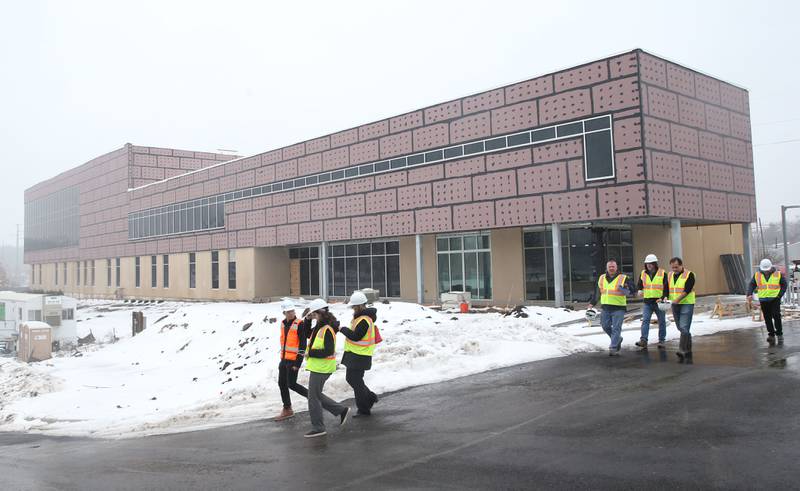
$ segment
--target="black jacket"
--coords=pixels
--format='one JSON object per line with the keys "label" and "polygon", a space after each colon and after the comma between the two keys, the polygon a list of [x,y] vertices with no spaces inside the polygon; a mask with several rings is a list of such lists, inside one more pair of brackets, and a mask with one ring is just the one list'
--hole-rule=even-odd
{"label": "black jacket", "polygon": [[[780,301],[787,289],[788,285],[785,275],[781,275],[780,282],[780,290],[777,298],[773,299],[765,299],[762,301],[769,301],[776,300]],[[757,283],[754,275],[751,280],[748,286],[747,294],[748,296],[752,295],[757,288]],[[768,280],[775,271],[774,268],[768,272],[764,272],[765,279]],[[761,300],[760,296],[759,298],[760,302]]]}
{"label": "black jacket", "polygon": [[[372,356],[361,355],[350,352],[345,352],[342,359],[342,364],[349,369],[360,370],[367,370],[371,369]],[[351,340],[356,341],[362,340],[367,333],[369,326],[368,321],[362,320],[352,329],[343,326],[340,331],[344,336]],[[365,315],[371,318],[374,323],[377,319],[377,310],[374,308],[366,308],[361,315]]]}

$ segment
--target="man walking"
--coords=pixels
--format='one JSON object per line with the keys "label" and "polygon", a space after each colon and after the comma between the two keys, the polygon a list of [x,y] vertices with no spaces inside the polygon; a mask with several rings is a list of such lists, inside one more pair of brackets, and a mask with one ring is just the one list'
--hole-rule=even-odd
{"label": "man walking", "polygon": [[643,349],[647,349],[650,325],[652,314],[655,313],[658,321],[658,349],[664,349],[666,334],[666,313],[658,306],[668,295],[668,285],[665,271],[659,268],[657,255],[650,254],[645,257],[644,266],[637,285],[638,292],[644,299],[642,314],[641,334],[640,341],[634,344]]}
{"label": "man walking", "polygon": [[670,261],[671,271],[668,276],[669,292],[669,298],[672,304],[673,317],[680,333],[679,349],[676,354],[680,363],[691,360],[692,356],[692,341],[690,332],[695,302],[695,295],[694,288],[696,279],[694,273],[684,268],[682,259],[674,256]]}
{"label": "man walking", "polygon": [[280,355],[278,383],[283,404],[283,408],[280,414],[273,420],[282,421],[294,416],[291,400],[290,389],[304,397],[309,396],[306,388],[297,383],[298,373],[304,357],[311,320],[297,319],[294,305],[288,301],[281,304],[284,317],[280,324]]}
{"label": "man walking", "polygon": [[340,328],[340,333],[344,335],[346,339],[344,355],[341,363],[346,366],[346,380],[353,389],[357,408],[356,416],[367,416],[371,414],[371,408],[378,400],[378,396],[368,388],[364,381],[365,371],[370,370],[373,355],[376,343],[376,329],[375,325],[377,310],[366,305],[368,301],[366,295],[359,291],[355,291],[352,295],[348,304],[353,310],[353,318],[350,328],[344,327]]}
{"label": "man walking", "polygon": [[781,300],[786,291],[788,286],[786,278],[778,271],[774,267],[771,261],[765,258],[760,263],[760,271],[755,273],[748,286],[747,297],[748,304],[752,305],[753,292],[757,292],[758,298],[768,333],[767,341],[771,344],[775,342],[776,334],[778,342],[783,342],[783,335],[781,311]]}
{"label": "man walking", "polygon": [[[610,338],[609,356],[619,356],[621,345],[623,339],[621,335],[622,325],[626,311],[627,296],[634,292],[634,287],[629,277],[624,274],[619,274],[617,261],[611,258],[606,264],[606,273],[598,278],[599,301],[602,307],[601,318],[601,325],[603,329]],[[590,300],[589,309],[593,308],[598,297],[597,291]]]}

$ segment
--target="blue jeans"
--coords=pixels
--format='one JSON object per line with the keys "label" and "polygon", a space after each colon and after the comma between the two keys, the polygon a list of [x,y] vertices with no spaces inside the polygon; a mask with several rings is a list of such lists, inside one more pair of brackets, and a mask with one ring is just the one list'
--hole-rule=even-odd
{"label": "blue jeans", "polygon": [[616,309],[610,310],[604,307],[601,312],[601,325],[606,334],[610,336],[610,344],[609,349],[614,350],[619,350],[622,339],[621,333],[622,329],[622,325],[626,311],[622,309]]}
{"label": "blue jeans", "polygon": [[694,308],[694,304],[674,304],[673,302],[672,307],[673,316],[676,323],[677,327],[681,334],[690,335],[690,331]]}
{"label": "blue jeans", "polygon": [[648,303],[644,303],[642,313],[641,339],[648,340],[650,325],[650,321],[654,312],[658,320],[658,329],[659,327],[658,336],[659,342],[665,341],[666,335],[666,313],[660,309],[657,304]]}

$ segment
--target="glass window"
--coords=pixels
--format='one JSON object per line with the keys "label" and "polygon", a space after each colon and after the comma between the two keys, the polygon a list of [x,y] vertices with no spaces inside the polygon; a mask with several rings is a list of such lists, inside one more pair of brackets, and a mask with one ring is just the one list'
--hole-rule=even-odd
{"label": "glass window", "polygon": [[383,297],[400,297],[399,241],[380,242],[368,242],[344,244],[338,244],[330,247],[331,263],[330,261],[329,286],[333,296],[345,296],[351,294],[355,290],[367,288],[375,288]]}
{"label": "glass window", "polygon": [[218,251],[211,251],[211,289],[219,289],[219,255]]}
{"label": "glass window", "polygon": [[169,255],[162,255],[162,264],[163,271],[162,278],[163,288],[169,288]]}
{"label": "glass window", "polygon": [[236,289],[236,284],[237,280],[236,275],[236,250],[228,250],[228,289]]}
{"label": "glass window", "polygon": [[[116,287],[120,287],[121,267],[121,260],[119,257],[115,258],[115,268],[116,272],[115,279],[115,285]],[[66,272],[66,267],[65,270]]]}
{"label": "glass window", "polygon": [[196,253],[189,253],[189,288],[196,288]]}
{"label": "glass window", "polygon": [[136,256],[138,257],[135,257],[135,287],[139,288],[140,286],[140,257]]}
{"label": "glass window", "polygon": [[439,288],[439,292],[462,291],[469,291],[474,299],[490,299],[492,294],[491,283],[491,270],[490,239],[488,234],[468,234],[457,236],[441,237],[437,238],[437,267]]}
{"label": "glass window", "polygon": [[584,135],[586,152],[586,180],[614,178],[613,153],[610,131],[601,131],[596,133],[591,133]]}
{"label": "glass window", "polygon": [[106,259],[106,287],[111,287],[112,285],[112,270],[111,261],[110,259]]}

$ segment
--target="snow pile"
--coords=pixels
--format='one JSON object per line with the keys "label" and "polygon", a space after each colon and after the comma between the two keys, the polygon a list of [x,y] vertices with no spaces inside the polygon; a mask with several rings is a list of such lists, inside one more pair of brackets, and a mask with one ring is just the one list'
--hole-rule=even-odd
{"label": "snow pile", "polygon": [[[279,346],[279,304],[165,302],[160,304],[134,305],[108,301],[84,301],[78,309],[78,336],[86,336],[90,331],[101,344],[89,345],[34,365],[25,365],[10,359],[0,359],[0,431],[33,431],[51,434],[121,437],[197,429],[270,417],[278,412],[282,404],[276,382]],[[377,305],[380,329],[385,342],[378,346],[366,383],[377,393],[437,382],[505,366],[607,347],[608,339],[598,328],[586,328],[584,323],[557,329],[552,325],[582,318],[584,313],[545,307],[527,307],[507,317],[497,312],[462,314],[434,311],[412,303],[395,302]],[[341,367],[328,381],[325,393],[337,399],[353,397]],[[131,311],[142,310],[147,318],[147,330],[131,338]],[[344,305],[334,305],[331,311],[346,325],[352,315]],[[306,409],[305,399],[293,393],[295,409]],[[634,323],[637,335],[626,334],[625,345],[631,345],[638,338],[638,322]],[[308,372],[303,370],[298,381],[305,386]],[[339,335],[337,351],[339,359],[344,341]],[[677,337],[677,331],[671,326],[670,337]],[[719,329],[726,324],[713,321]]]}

